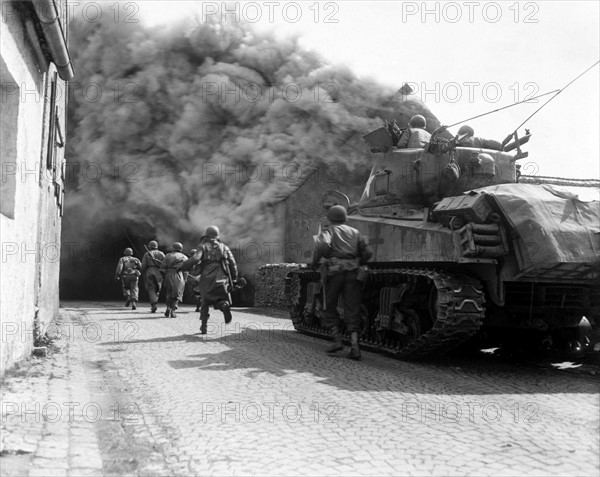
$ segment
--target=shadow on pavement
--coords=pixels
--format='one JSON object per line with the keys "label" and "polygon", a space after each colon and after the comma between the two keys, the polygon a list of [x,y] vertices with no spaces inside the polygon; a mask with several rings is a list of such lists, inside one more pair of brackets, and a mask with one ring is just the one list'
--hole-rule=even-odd
{"label": "shadow on pavement", "polygon": [[[198,323],[194,313],[188,313],[186,320],[168,319],[158,315],[102,317],[106,321],[163,319],[165,323],[173,323],[178,328],[173,335],[140,339],[127,339],[117,343],[126,354],[130,345],[148,345],[147,353],[152,354],[153,344],[173,343],[176,350],[178,344],[197,344],[197,352],[189,353],[189,346],[183,347],[181,359],[164,360],[174,371],[196,370],[216,372],[243,369],[247,377],[253,378],[268,375],[280,377],[296,374],[308,373],[319,378],[319,383],[350,391],[379,391],[399,393],[463,395],[498,394],[597,393],[600,374],[580,373],[533,364],[514,361],[504,361],[487,356],[451,355],[440,359],[427,361],[402,361],[386,355],[363,351],[363,360],[358,363],[344,358],[348,348],[334,356],[328,356],[324,351],[329,345],[328,341],[301,334],[294,330],[289,320],[275,316],[267,317],[258,315],[252,316],[253,312],[236,310],[239,314],[226,328],[220,316],[211,317],[208,334],[182,333],[181,326],[190,327],[189,319],[194,315],[194,328]],[[79,308],[91,317],[108,313],[108,309],[99,310],[90,308]],[[107,348],[115,345],[114,340],[97,344]]]}

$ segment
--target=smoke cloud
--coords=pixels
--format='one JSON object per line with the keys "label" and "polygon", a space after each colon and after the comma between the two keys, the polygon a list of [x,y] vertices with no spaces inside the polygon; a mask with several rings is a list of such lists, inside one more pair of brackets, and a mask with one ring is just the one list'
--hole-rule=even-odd
{"label": "smoke cloud", "polygon": [[71,23],[70,46],[77,76],[70,91],[67,156],[67,191],[62,240],[85,249],[92,242],[101,247],[95,262],[85,253],[73,253],[62,261],[62,295],[69,297],[98,293],[98,275],[112,275],[116,259],[131,240],[142,255],[142,244],[156,237],[162,246],[180,240],[187,251],[195,246],[207,225],[219,225],[225,243],[271,242],[279,240],[283,224],[278,223],[273,205],[288,195],[320,164],[335,164],[338,170],[367,176],[371,163],[361,136],[383,124],[383,119],[396,118],[402,128],[413,113],[425,114],[430,130],[440,124],[422,103],[371,82],[360,81],[346,67],[326,65],[315,53],[300,48],[297,38],[277,41],[268,34],[259,34],[248,25],[193,19],[166,27],[145,28],[138,24],[90,22]]}

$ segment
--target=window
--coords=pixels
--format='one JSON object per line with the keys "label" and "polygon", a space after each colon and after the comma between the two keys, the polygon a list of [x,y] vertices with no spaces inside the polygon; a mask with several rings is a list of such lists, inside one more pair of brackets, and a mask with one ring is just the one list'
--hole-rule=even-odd
{"label": "window", "polygon": [[62,217],[63,198],[64,196],[65,171],[64,172],[65,165],[63,160],[59,165],[57,147],[64,148],[64,138],[60,121],[60,111],[57,102],[57,88],[58,76],[55,71],[52,75],[50,87],[50,95],[48,109],[50,111],[49,118],[48,140],[46,154],[46,168],[50,173],[47,177],[52,179],[56,201]]}

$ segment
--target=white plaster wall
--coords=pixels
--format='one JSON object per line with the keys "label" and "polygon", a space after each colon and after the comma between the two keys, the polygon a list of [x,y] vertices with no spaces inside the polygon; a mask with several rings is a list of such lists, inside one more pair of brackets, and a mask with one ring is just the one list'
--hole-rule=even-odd
{"label": "white plaster wall", "polygon": [[[26,41],[19,15],[0,20],[0,51],[7,68],[20,89],[19,114],[17,124],[17,163],[14,220],[0,214],[0,240],[2,248],[0,275],[0,375],[20,360],[30,355],[33,347],[36,306],[40,307],[38,315],[42,331],[58,310],[58,283],[59,261],[48,261],[43,254],[48,242],[60,243],[60,219],[54,196],[54,186],[45,179],[40,182],[40,167],[45,168],[45,147],[46,137],[42,132],[47,129],[48,117],[44,110],[44,100],[47,74],[40,72],[31,47]],[[64,134],[64,100],[61,115],[62,130]],[[62,150],[59,150],[58,164],[62,164]]]}

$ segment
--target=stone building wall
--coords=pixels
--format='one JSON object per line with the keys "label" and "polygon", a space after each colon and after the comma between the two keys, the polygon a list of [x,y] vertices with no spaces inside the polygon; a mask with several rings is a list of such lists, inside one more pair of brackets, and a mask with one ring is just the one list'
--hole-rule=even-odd
{"label": "stone building wall", "polygon": [[323,207],[323,201],[329,192],[336,190],[342,192],[348,196],[351,203],[358,202],[368,176],[368,170],[357,173],[353,171],[343,171],[331,165],[323,164],[312,174],[293,192],[278,205],[278,213],[284,226],[284,231],[282,255],[278,260],[260,267],[256,274],[255,306],[285,307],[287,304],[284,291],[286,274],[300,265],[311,261],[314,242],[313,236],[317,234],[326,213]]}
{"label": "stone building wall", "polygon": [[0,78],[2,94],[0,99],[1,139],[1,181],[0,237],[2,249],[2,260],[0,282],[0,330],[1,334],[0,359],[0,375],[20,360],[31,354],[35,339],[41,336],[58,311],[58,287],[60,252],[60,234],[63,194],[65,123],[66,101],[66,82],[60,79],[55,66],[44,52],[40,39],[38,20],[29,2],[2,2],[0,29]]}
{"label": "stone building wall", "polygon": [[320,223],[325,216],[325,210],[323,206],[323,201],[328,192],[335,190],[342,192],[349,197],[351,204],[358,201],[368,177],[368,169],[365,169],[364,174],[357,174],[353,171],[342,171],[336,167],[324,164],[313,174],[295,191],[285,199],[285,236],[284,261],[290,263],[305,263],[310,261],[314,243],[313,236],[318,233]]}

